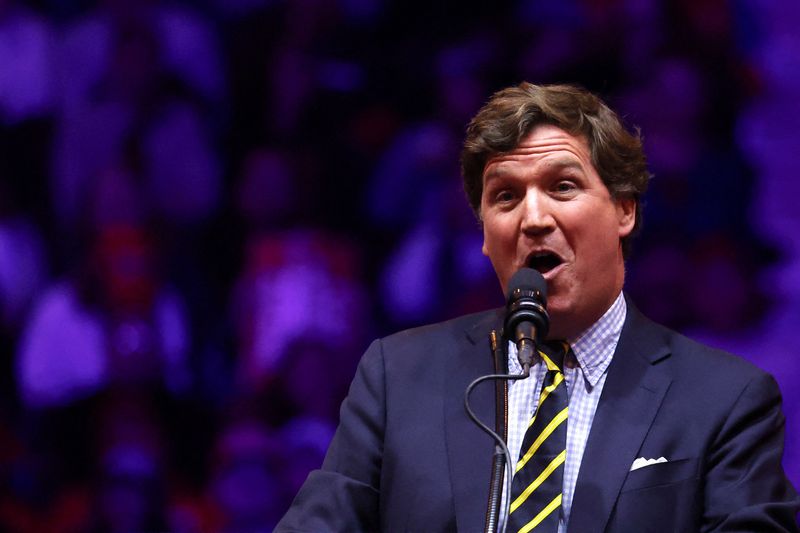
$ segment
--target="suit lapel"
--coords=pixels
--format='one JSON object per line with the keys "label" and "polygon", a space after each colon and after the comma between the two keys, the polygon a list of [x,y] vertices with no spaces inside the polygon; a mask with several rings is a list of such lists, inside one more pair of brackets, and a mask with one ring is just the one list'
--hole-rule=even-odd
{"label": "suit lapel", "polygon": [[[464,396],[467,386],[477,377],[493,373],[492,355],[488,333],[499,326],[499,312],[493,312],[482,317],[463,337],[459,349],[459,363],[452,370],[452,374],[445,382],[445,394],[444,415],[448,463],[458,531],[474,531],[484,520],[488,502],[487,498],[494,445],[493,440],[470,420],[465,411]],[[492,382],[479,384],[470,397],[470,405],[480,420],[493,428],[495,411],[494,398],[494,386]]]}
{"label": "suit lapel", "polygon": [[660,329],[656,328],[628,302],[628,316],[606,379],[582,460],[570,516],[569,531],[584,533],[604,531],[623,483],[660,406],[671,380],[653,364],[670,354]]}

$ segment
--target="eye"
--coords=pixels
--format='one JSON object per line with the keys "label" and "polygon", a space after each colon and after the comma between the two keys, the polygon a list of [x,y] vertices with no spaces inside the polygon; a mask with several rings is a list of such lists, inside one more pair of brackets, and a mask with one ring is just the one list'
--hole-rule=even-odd
{"label": "eye", "polygon": [[499,205],[503,206],[512,204],[517,199],[518,195],[516,187],[507,183],[499,183],[499,181],[495,181],[485,191],[487,200],[490,205]]}
{"label": "eye", "polygon": [[511,190],[506,189],[498,192],[495,196],[495,201],[499,203],[508,203],[514,200],[515,196]]}
{"label": "eye", "polygon": [[565,195],[569,195],[577,191],[578,187],[574,181],[562,179],[555,183],[553,189],[556,194],[564,196]]}

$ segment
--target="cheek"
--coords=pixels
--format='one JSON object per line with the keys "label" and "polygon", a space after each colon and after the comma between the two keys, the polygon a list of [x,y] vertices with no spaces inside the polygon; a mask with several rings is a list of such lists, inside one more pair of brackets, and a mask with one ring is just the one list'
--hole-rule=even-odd
{"label": "cheek", "polygon": [[505,255],[514,251],[516,247],[517,239],[517,235],[511,225],[505,224],[501,221],[495,220],[493,223],[484,225],[484,249],[491,255]]}
{"label": "cheek", "polygon": [[498,243],[502,240],[502,228],[495,218],[491,218],[483,221],[483,248],[485,253],[490,252],[496,248]]}
{"label": "cheek", "polygon": [[488,257],[495,271],[502,280],[506,274],[505,270],[510,266],[513,261],[516,249],[516,238],[513,232],[508,231],[508,227],[500,223],[496,220],[484,221],[483,241],[482,250],[483,254]]}
{"label": "cheek", "polygon": [[584,282],[591,283],[595,281],[601,284],[607,282],[607,276],[612,273],[621,253],[619,236],[617,232],[617,226],[608,224],[598,224],[593,227],[587,228],[580,238],[580,243],[578,253],[580,266],[578,275]]}
{"label": "cheek", "polygon": [[620,224],[615,211],[609,206],[595,206],[595,208],[575,213],[571,218],[571,225],[575,239],[585,246],[598,249],[605,248],[607,244],[613,244],[619,241]]}

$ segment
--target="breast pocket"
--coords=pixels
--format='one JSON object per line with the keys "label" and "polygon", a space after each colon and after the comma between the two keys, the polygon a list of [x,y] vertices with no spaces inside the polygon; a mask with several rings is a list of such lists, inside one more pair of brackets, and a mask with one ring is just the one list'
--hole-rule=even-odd
{"label": "breast pocket", "polygon": [[612,515],[610,531],[634,531],[638,533],[695,532],[699,530],[700,514],[698,492],[699,488],[698,459],[683,459],[648,466],[629,472],[621,491]]}
{"label": "breast pocket", "polygon": [[698,473],[698,460],[693,458],[679,460],[645,466],[629,472],[623,485],[622,492],[677,483],[689,479],[697,477]]}

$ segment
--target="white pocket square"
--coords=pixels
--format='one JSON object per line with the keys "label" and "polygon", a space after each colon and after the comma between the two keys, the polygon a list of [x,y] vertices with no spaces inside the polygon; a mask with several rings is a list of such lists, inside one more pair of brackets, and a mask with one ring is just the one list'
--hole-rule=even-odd
{"label": "white pocket square", "polygon": [[655,464],[669,462],[666,458],[662,456],[657,459],[647,459],[643,457],[637,458],[631,466],[630,471],[633,471],[643,467],[649,466]]}

